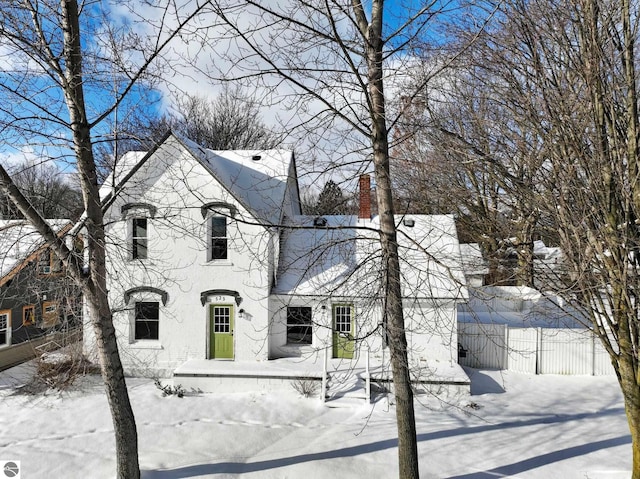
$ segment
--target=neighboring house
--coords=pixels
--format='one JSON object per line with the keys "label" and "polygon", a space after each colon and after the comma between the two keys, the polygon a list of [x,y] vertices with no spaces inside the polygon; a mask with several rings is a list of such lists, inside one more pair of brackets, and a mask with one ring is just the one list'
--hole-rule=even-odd
{"label": "neighboring house", "polygon": [[487,261],[484,259],[480,245],[477,243],[465,243],[460,244],[461,260],[463,270],[466,281],[468,287],[479,287],[484,285],[485,278],[489,273],[489,269]]}
{"label": "neighboring house", "polygon": [[[52,331],[65,330],[74,325],[79,326],[82,306],[81,296],[78,288],[66,275],[62,264],[49,249],[42,238],[31,225],[22,220],[0,220],[0,349],[36,339]],[[59,235],[65,235],[72,227],[70,220],[46,220]],[[3,361],[0,356],[0,368]]]}
{"label": "neighboring house", "polygon": [[[361,179],[361,211],[359,216],[310,217],[301,215],[296,165],[293,153],[283,150],[245,151],[210,151],[170,132],[154,149],[146,153],[128,153],[102,191],[107,229],[108,287],[123,363],[130,374],[194,376],[204,369],[222,368],[234,377],[285,362],[302,376],[311,372],[326,350],[329,357],[345,363],[361,361],[367,356],[380,363],[389,360],[384,338],[385,320],[381,313],[385,275],[381,267],[377,217],[371,217],[368,176]],[[468,380],[457,364],[456,303],[466,297],[456,230],[452,216],[398,216],[407,331],[414,378],[426,377],[438,367],[447,368],[468,385]],[[85,334],[86,348],[92,349],[91,335]],[[288,362],[279,358],[297,358]]]}

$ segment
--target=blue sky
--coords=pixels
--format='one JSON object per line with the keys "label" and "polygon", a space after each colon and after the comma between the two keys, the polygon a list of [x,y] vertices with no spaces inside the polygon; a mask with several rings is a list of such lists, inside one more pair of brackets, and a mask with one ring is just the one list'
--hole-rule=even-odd
{"label": "blue sky", "polygon": [[[113,100],[116,87],[124,84],[124,80],[118,81],[118,78],[107,70],[96,69],[94,74],[90,69],[85,69],[85,89],[89,115],[93,117],[103,111]],[[10,138],[0,138],[0,151],[19,159],[23,154],[34,157],[45,156],[58,159],[59,164],[65,168],[71,168],[63,160],[64,152],[58,147],[49,147],[47,153],[43,150],[47,144],[46,138],[38,136],[35,132],[30,132],[30,138],[24,138],[26,141],[12,143]],[[167,87],[161,84],[154,93],[142,88],[133,91],[126,102],[119,108],[118,112],[121,122],[129,109],[156,111],[161,111],[167,104],[169,96]],[[222,86],[204,78],[199,72],[189,71],[185,65],[183,69],[167,70],[162,73],[167,80],[175,82],[187,92],[214,96]],[[394,0],[385,3],[386,22],[393,27],[404,21],[408,11],[414,11],[422,7],[423,2],[408,0]],[[105,17],[94,17],[85,24],[85,28],[98,31],[94,34],[85,36],[85,50],[89,51],[107,45],[105,33],[105,29],[100,28],[99,19]],[[122,9],[107,18],[117,21],[117,34],[125,36],[130,32],[144,33],[138,29],[145,24],[137,24],[134,17],[128,17]],[[59,95],[54,89],[47,89],[44,93],[46,100],[38,102],[49,105],[42,116],[59,113],[61,118],[67,118],[66,109]],[[94,140],[101,141],[108,137],[113,123],[114,115],[112,115],[94,131]],[[177,57],[193,55],[196,48],[193,43],[175,44],[172,50]],[[266,124],[273,124],[277,115],[290,116],[290,111],[285,110],[279,111],[273,107],[264,110]],[[221,61],[214,48],[213,56],[203,55],[203,59],[199,66],[206,69],[206,62],[215,63]],[[123,61],[136,61],[135,52],[129,57],[123,57]],[[20,142],[27,147],[23,150],[15,149]],[[444,2],[439,5],[452,5],[452,2]],[[31,86],[37,88],[37,79]],[[143,18],[146,12],[138,12]],[[24,106],[23,112],[29,110]]]}

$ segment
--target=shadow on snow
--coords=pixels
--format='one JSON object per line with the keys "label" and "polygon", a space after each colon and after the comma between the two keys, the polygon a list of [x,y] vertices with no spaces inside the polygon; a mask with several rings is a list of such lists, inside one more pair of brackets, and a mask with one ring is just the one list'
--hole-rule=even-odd
{"label": "shadow on snow", "polygon": [[[174,479],[219,474],[237,474],[263,471],[310,462],[350,457],[398,447],[396,438],[327,451],[253,462],[224,462],[187,466],[165,470],[149,470],[141,472],[144,479]],[[447,479],[482,479],[505,475],[512,475],[566,459],[590,453],[599,450],[628,444],[632,442],[629,435],[617,437],[562,449],[485,471],[451,477]],[[418,443],[444,438],[529,426],[560,423],[616,414],[621,414],[623,408],[610,408],[599,412],[570,415],[557,415],[521,421],[516,421],[472,427],[464,427],[427,433],[417,434]]]}

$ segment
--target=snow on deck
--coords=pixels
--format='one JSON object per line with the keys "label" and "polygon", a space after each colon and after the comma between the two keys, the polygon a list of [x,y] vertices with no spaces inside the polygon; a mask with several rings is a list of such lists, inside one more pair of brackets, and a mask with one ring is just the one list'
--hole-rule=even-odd
{"label": "snow on deck", "polygon": [[[299,358],[281,358],[262,362],[213,360],[189,360],[174,370],[174,377],[187,377],[191,376],[204,377],[236,377],[273,378],[291,379],[300,378],[315,378],[320,379],[322,375],[322,361],[319,357],[316,361]],[[469,384],[470,380],[461,365],[430,361],[421,361],[418,369],[417,381],[429,384]],[[332,358],[328,360],[327,370],[329,374],[351,372],[355,374],[363,374],[366,370],[365,358],[350,360]],[[389,381],[392,377],[390,366],[381,362],[378,358],[370,358],[370,372],[373,379],[383,381]]]}

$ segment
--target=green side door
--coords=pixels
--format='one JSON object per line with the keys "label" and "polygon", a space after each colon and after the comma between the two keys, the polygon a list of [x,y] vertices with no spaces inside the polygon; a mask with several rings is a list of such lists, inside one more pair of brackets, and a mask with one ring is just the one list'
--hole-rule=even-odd
{"label": "green side door", "polygon": [[234,359],[234,344],[233,331],[234,327],[233,316],[233,305],[210,305],[210,353],[209,357],[212,359]]}
{"label": "green side door", "polygon": [[351,305],[333,305],[333,358],[353,359],[355,348],[353,306]]}

